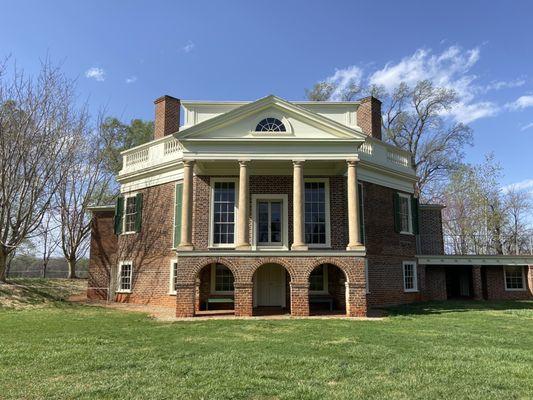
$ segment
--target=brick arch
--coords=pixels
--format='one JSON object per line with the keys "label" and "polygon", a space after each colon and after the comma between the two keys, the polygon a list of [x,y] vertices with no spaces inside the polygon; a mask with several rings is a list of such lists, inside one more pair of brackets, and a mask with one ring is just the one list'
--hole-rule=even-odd
{"label": "brick arch", "polygon": [[246,277],[246,282],[252,282],[253,276],[258,269],[262,266],[266,264],[276,264],[280,265],[285,268],[285,269],[289,274],[291,282],[295,280],[295,271],[293,266],[288,262],[286,260],[279,257],[264,257],[266,258],[261,258],[250,266],[247,271],[248,273]]}
{"label": "brick arch", "polygon": [[312,261],[306,268],[305,273],[306,281],[309,281],[310,274],[315,268],[323,264],[330,264],[335,266],[341,270],[344,274],[347,282],[355,282],[356,278],[354,269],[344,262],[337,259],[333,260],[330,258],[324,257],[326,258],[319,258]]}
{"label": "brick arch", "polygon": [[221,257],[214,258],[212,257],[204,257],[194,264],[192,267],[182,271],[178,272],[178,278],[181,282],[185,283],[194,284],[198,275],[203,268],[214,263],[222,264],[228,268],[232,272],[235,282],[241,278],[242,272],[240,268],[235,263],[228,259]]}

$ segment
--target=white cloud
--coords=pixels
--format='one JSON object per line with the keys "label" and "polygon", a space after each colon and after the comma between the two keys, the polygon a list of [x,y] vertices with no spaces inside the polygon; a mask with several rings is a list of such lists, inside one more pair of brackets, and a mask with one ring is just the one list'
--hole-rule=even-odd
{"label": "white cloud", "polygon": [[128,85],[129,84],[133,83],[137,81],[137,77],[136,76],[132,76],[127,78],[126,77],[125,81]]}
{"label": "white cloud", "polygon": [[363,70],[356,66],[351,66],[344,69],[337,69],[334,74],[326,79],[328,82],[335,83],[336,87],[335,91],[331,94],[331,100],[337,101],[341,99],[341,96],[344,90],[353,84],[359,86],[361,82],[363,75]]}
{"label": "white cloud", "polygon": [[522,126],[520,130],[523,131],[527,130],[528,129],[533,128],[533,122],[532,122],[528,124],[527,124],[523,126]]}
{"label": "white cloud", "polygon": [[93,79],[97,81],[101,82],[105,80],[105,72],[102,68],[94,67],[90,67],[85,73],[86,78]]}
{"label": "white cloud", "polygon": [[496,90],[512,88],[520,87],[524,85],[527,81],[524,79],[514,79],[516,80],[506,81],[493,81],[487,85],[485,87],[485,91]]}
{"label": "white cloud", "polygon": [[533,107],[533,95],[525,95],[520,97],[515,101],[506,105],[509,109],[514,110],[521,110],[529,107]]}
{"label": "white cloud", "polygon": [[185,46],[181,49],[186,53],[189,53],[193,51],[195,47],[195,44],[191,41],[189,40]]}
{"label": "white cloud", "polygon": [[503,187],[502,190],[505,192],[511,189],[513,189],[519,191],[524,191],[533,192],[533,179],[527,179],[522,181],[511,184]]}
{"label": "white cloud", "polygon": [[467,124],[474,121],[478,119],[494,116],[500,111],[500,107],[496,104],[492,102],[486,101],[488,102],[478,102],[467,104],[460,102],[448,113],[451,116],[457,121],[462,123]]}

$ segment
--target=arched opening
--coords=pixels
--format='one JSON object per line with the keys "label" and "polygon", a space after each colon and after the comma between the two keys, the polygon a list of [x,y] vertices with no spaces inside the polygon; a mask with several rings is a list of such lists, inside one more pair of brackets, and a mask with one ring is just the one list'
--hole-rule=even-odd
{"label": "arched opening", "polygon": [[198,272],[196,280],[195,299],[195,315],[205,315],[234,313],[234,276],[231,270],[223,264],[219,263],[212,263],[205,266]]}
{"label": "arched opening", "polygon": [[332,314],[346,314],[346,276],[343,270],[332,264],[321,264],[314,268],[309,277],[309,310],[311,315]]}
{"label": "arched opening", "polygon": [[285,267],[279,264],[273,263],[268,263],[260,266],[255,272],[253,276],[253,311],[254,315],[267,315],[286,314],[290,312],[290,282],[291,278],[289,273]]}

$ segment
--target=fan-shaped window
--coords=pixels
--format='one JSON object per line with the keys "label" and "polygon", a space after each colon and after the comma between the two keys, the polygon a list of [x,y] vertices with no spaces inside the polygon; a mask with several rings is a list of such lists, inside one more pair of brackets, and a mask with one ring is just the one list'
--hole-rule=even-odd
{"label": "fan-shaped window", "polygon": [[265,118],[258,123],[255,130],[257,132],[286,132],[286,130],[285,126],[279,119],[275,118]]}

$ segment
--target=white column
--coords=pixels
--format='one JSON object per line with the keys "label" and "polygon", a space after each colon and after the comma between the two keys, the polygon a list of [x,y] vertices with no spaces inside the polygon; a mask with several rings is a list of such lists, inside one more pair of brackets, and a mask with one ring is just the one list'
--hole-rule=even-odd
{"label": "white column", "polygon": [[292,250],[306,250],[309,248],[305,245],[304,238],[304,219],[303,215],[304,205],[304,192],[303,165],[303,161],[293,161],[293,243],[291,247]]}
{"label": "white column", "polygon": [[177,250],[193,250],[192,237],[192,210],[193,188],[193,180],[194,160],[187,160],[182,163],[184,164],[183,171],[183,180],[182,203],[181,234],[181,239]]}
{"label": "white column", "polygon": [[362,246],[360,235],[359,218],[359,203],[357,179],[357,160],[348,160],[347,163],[348,207],[348,220],[349,242],[347,246],[347,250],[359,250]]}
{"label": "white column", "polygon": [[236,250],[250,250],[249,235],[249,183],[248,160],[239,160],[240,171],[239,176],[239,193],[238,206],[237,229],[237,241]]}

